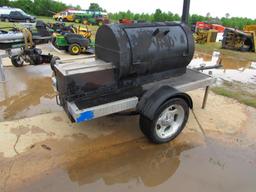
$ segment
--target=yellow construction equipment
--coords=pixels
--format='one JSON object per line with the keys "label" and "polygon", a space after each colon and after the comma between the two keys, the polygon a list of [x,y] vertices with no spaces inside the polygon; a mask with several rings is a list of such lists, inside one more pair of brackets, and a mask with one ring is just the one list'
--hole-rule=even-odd
{"label": "yellow construction equipment", "polygon": [[75,17],[74,14],[75,12],[71,10],[67,10],[65,11],[64,11],[57,13],[53,16],[53,19],[57,20],[55,21],[66,22],[74,22]]}
{"label": "yellow construction equipment", "polygon": [[246,25],[243,29],[243,31],[247,32],[251,32],[252,31],[256,32],[256,25]]}
{"label": "yellow construction equipment", "polygon": [[200,44],[211,43],[216,42],[216,40],[218,32],[217,30],[198,30],[194,35],[196,43]]}
{"label": "yellow construction equipment", "polygon": [[71,31],[75,34],[77,34],[81,35],[86,38],[89,39],[91,38],[92,34],[93,33],[89,30],[87,24],[85,27],[78,25],[80,26],[75,26],[71,27]]}
{"label": "yellow construction equipment", "polygon": [[249,26],[248,28],[244,27],[248,30],[252,30],[252,31],[241,31],[236,29],[230,28],[226,28],[224,32],[222,43],[222,48],[227,49],[245,52],[254,52],[256,51],[255,47],[256,37],[256,31],[254,31]]}

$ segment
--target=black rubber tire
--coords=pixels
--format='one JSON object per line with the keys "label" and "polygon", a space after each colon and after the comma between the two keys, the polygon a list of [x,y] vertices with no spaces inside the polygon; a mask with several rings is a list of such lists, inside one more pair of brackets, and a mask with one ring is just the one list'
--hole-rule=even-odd
{"label": "black rubber tire", "polygon": [[[69,44],[68,51],[71,55],[79,55],[80,54],[82,50],[80,45],[75,43],[70,45]],[[74,47],[75,47],[79,50],[76,52],[74,51]]]}
{"label": "black rubber tire", "polygon": [[18,67],[22,67],[24,63],[24,61],[21,61],[19,56],[13,56],[11,57],[11,61],[13,65],[13,66]]}
{"label": "black rubber tire", "polygon": [[[189,107],[185,100],[181,98],[172,98],[160,106],[156,112],[154,116],[153,120],[151,120],[146,117],[142,115],[140,115],[140,128],[142,132],[148,139],[154,143],[159,144],[161,144],[169,142],[175,139],[182,131],[186,125],[189,115]],[[170,137],[164,139],[157,136],[155,129],[155,125],[161,113],[167,108],[173,104],[180,105],[183,109],[185,113],[184,116],[182,123],[175,134]]]}

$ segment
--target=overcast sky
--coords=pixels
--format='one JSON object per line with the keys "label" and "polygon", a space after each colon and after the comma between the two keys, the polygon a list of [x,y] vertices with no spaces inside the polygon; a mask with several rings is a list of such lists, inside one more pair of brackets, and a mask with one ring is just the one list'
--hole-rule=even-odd
{"label": "overcast sky", "polygon": [[[155,9],[159,8],[164,11],[168,12],[169,11],[176,13],[181,14],[183,0],[58,0],[69,4],[76,5],[80,5],[82,8],[87,9],[90,3],[94,2],[98,4],[109,12],[114,12],[130,10],[133,12],[140,13],[144,12],[147,13],[151,13],[155,11]],[[244,0],[240,1],[236,0],[191,0],[191,13],[206,15],[209,11],[213,17],[217,17],[215,16],[221,17],[228,13],[232,16],[248,17],[252,18],[256,18],[256,0]]]}

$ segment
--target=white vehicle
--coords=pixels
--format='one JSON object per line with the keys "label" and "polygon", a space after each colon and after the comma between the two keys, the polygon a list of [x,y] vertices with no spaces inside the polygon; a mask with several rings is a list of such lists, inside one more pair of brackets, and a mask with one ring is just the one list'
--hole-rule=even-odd
{"label": "white vehicle", "polygon": [[20,13],[26,14],[23,10],[16,8],[15,8],[4,6],[5,7],[0,7],[0,15],[3,14],[10,14],[11,11],[15,11],[22,12]]}

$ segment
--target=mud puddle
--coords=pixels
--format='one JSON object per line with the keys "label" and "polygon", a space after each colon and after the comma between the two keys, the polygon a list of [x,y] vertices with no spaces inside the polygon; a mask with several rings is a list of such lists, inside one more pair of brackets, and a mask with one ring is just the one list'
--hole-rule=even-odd
{"label": "mud puddle", "polygon": [[221,58],[221,63],[223,66],[222,68],[218,69],[205,70],[204,72],[208,74],[210,72],[214,76],[220,79],[231,82],[237,82],[256,85],[256,62],[252,62],[247,60],[240,60],[239,58],[233,57],[224,56],[219,53],[220,52],[215,52],[214,51],[212,55],[205,53],[197,52],[194,57],[194,58],[190,64],[189,67],[194,68],[192,67],[209,66],[216,65],[216,64]]}
{"label": "mud puddle", "polygon": [[0,121],[17,119],[27,117],[34,115],[56,111],[60,110],[56,103],[55,97],[55,93],[51,83],[51,71],[49,65],[44,65],[40,66],[28,66],[21,68],[17,68],[9,67],[5,68],[6,73],[7,77],[7,83],[0,83]]}
{"label": "mud puddle", "polygon": [[[212,139],[203,139],[202,136],[188,133],[178,138],[175,142],[169,144],[159,145],[154,145],[142,138],[108,148],[94,151],[87,153],[82,150],[83,148],[79,151],[77,147],[83,143],[81,140],[79,145],[72,143],[72,149],[70,149],[64,154],[60,155],[61,145],[69,141],[48,142],[46,146],[51,150],[47,150],[39,144],[32,150],[37,151],[35,154],[20,157],[13,167],[12,175],[5,189],[8,191],[22,191],[26,192],[39,191],[61,191],[63,192],[76,191],[166,191],[172,189],[176,191],[196,191],[194,192],[217,191],[239,191],[251,192],[255,190],[256,186],[255,180],[256,174],[256,157],[255,146],[243,148],[237,143],[231,146]],[[21,173],[22,170],[26,170],[26,172]]]}

